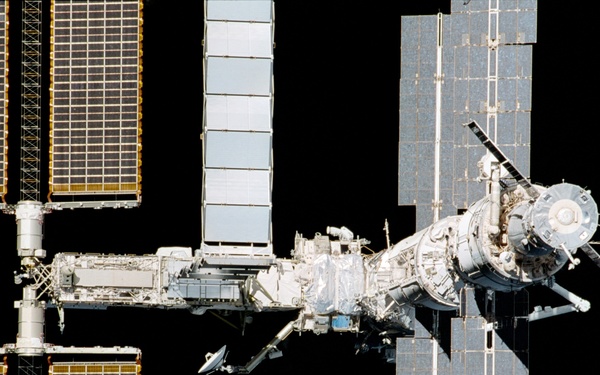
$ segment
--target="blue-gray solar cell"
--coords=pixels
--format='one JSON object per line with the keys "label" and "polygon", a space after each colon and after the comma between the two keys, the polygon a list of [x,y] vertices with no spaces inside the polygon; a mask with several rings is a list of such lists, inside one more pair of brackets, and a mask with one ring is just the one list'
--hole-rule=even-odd
{"label": "blue-gray solar cell", "polygon": [[485,107],[487,96],[488,88],[488,84],[487,80],[483,79],[468,79],[469,84],[468,93],[469,97],[468,106],[468,112],[476,113],[480,113],[485,112]]}
{"label": "blue-gray solar cell", "polygon": [[495,364],[494,369],[496,374],[503,374],[526,375],[530,373],[527,368],[523,363],[518,360],[512,352],[503,352],[497,351],[495,354]]}
{"label": "blue-gray solar cell", "polygon": [[[452,190],[452,184],[454,177],[454,172],[450,165],[450,168],[441,168],[440,175],[441,183],[441,188],[446,189]],[[454,143],[447,141],[443,141],[440,146],[442,155],[452,155],[454,148]]]}
{"label": "blue-gray solar cell", "polygon": [[[420,228],[426,228],[432,221],[433,215],[431,207],[431,201],[427,202],[423,201],[424,194],[420,194],[418,197],[421,198],[421,202],[417,201],[416,208],[416,223],[415,223],[417,230]],[[418,192],[423,193],[423,191]]]}
{"label": "blue-gray solar cell", "polygon": [[490,29],[491,33],[495,33],[495,30],[490,27],[489,23],[491,18],[488,12],[475,12],[470,14],[468,27],[470,36],[470,44],[474,46],[484,46],[487,48],[490,35],[488,31]]}
{"label": "blue-gray solar cell", "polygon": [[499,34],[502,39],[502,42],[506,44],[511,43],[517,43],[519,40],[518,26],[519,18],[519,13],[512,11],[508,11],[506,12],[502,12],[502,21],[499,25]]}
{"label": "blue-gray solar cell", "polygon": [[[508,112],[506,113],[501,113],[497,114],[499,123],[503,124],[502,130],[498,132],[496,142],[495,142],[499,147],[503,149],[507,146],[511,146],[519,142],[516,137],[516,117],[515,112]],[[511,153],[509,150],[507,154]]]}
{"label": "blue-gray solar cell", "polygon": [[[433,16],[407,16],[401,18],[401,47],[404,51],[404,49],[410,53],[412,52],[417,53],[420,45],[420,40],[418,36],[418,31],[420,27],[421,19],[425,18],[429,18]],[[410,56],[410,59],[402,59],[405,60],[400,63],[403,64],[408,61],[413,65],[417,65],[418,61],[415,56]]]}
{"label": "blue-gray solar cell", "polygon": [[481,317],[472,317],[464,319],[465,325],[465,332],[466,340],[465,349],[468,351],[484,351],[486,347],[486,343],[485,341],[486,337],[485,330],[485,320]]}
{"label": "blue-gray solar cell", "polygon": [[[453,88],[454,90],[453,80],[449,80],[443,83],[441,89],[441,94],[445,99],[441,102],[442,120],[442,127],[449,127],[453,116],[454,102],[454,97]],[[452,132],[453,130],[444,129],[441,131],[448,131]]]}
{"label": "blue-gray solar cell", "polygon": [[399,200],[402,204],[411,205],[416,203],[416,180],[417,173],[416,142],[409,142],[405,143],[401,142],[399,146],[399,157],[406,161],[403,168],[399,168],[399,179],[407,186],[413,188],[400,189],[399,194]]}
{"label": "blue-gray solar cell", "polygon": [[[409,205],[416,204],[416,190],[401,190],[399,194],[399,201],[403,204]],[[404,176],[400,176],[401,179]]]}
{"label": "blue-gray solar cell", "polygon": [[453,87],[454,91],[453,96],[453,106],[455,113],[467,112],[468,108],[468,104],[469,92],[468,87],[469,83],[467,79],[458,79],[453,82]]}
{"label": "blue-gray solar cell", "polygon": [[452,350],[460,352],[466,350],[466,337],[464,327],[465,321],[461,319],[451,319],[451,346]]}
{"label": "blue-gray solar cell", "polygon": [[440,218],[456,215],[456,209],[454,203],[453,205],[454,198],[452,189],[442,189],[440,193],[440,197],[442,204],[441,208]]}
{"label": "blue-gray solar cell", "polygon": [[465,365],[465,361],[466,361],[464,352],[453,352],[452,355],[452,374],[455,375],[463,374],[467,375]]}
{"label": "blue-gray solar cell", "polygon": [[519,12],[518,25],[518,41],[521,43],[535,43],[537,40],[537,10],[534,6],[527,11],[523,12]]}
{"label": "blue-gray solar cell", "polygon": [[413,145],[418,140],[417,133],[417,117],[418,115],[416,111],[412,112],[405,111],[401,115],[405,120],[402,126],[402,138],[400,142],[402,144],[408,143]]}
{"label": "blue-gray solar cell", "polygon": [[451,28],[448,30],[444,29],[444,38],[443,42],[445,46],[452,46],[450,47],[462,46],[468,44],[468,23],[469,15],[465,13],[453,13],[451,17],[444,17],[444,25],[448,24],[447,20],[450,18],[451,20]]}
{"label": "blue-gray solar cell", "polygon": [[[419,166],[419,172],[417,178],[417,185],[420,190],[433,191],[434,185],[433,180],[429,177],[431,177],[431,173],[423,173],[422,171],[430,168],[434,168],[434,164],[432,159],[420,159]],[[431,203],[431,200],[427,201],[429,197],[425,196],[423,197],[426,203]],[[423,201],[421,198],[419,201]]]}
{"label": "blue-gray solar cell", "polygon": [[[516,112],[516,118],[517,140],[518,144],[523,145],[529,145],[531,141],[531,134],[529,125],[531,122],[531,111],[526,111],[524,112]],[[526,162],[529,163],[529,158]]]}
{"label": "blue-gray solar cell", "polygon": [[517,82],[517,92],[518,110],[523,111],[530,111],[532,107],[532,79],[519,79]]}
{"label": "blue-gray solar cell", "polygon": [[530,80],[532,76],[532,67],[533,45],[519,45],[517,56],[518,60],[518,76],[521,78],[526,78]]}
{"label": "blue-gray solar cell", "polygon": [[401,78],[409,82],[414,86],[418,76],[418,64],[414,62],[418,60],[418,55],[419,51],[415,48],[408,47],[403,49],[402,59],[401,64],[402,68],[401,73]]}
{"label": "blue-gray solar cell", "polygon": [[465,365],[467,372],[464,374],[472,374],[472,369],[484,369],[486,358],[485,353],[482,351],[471,352],[467,351],[465,354]]}
{"label": "blue-gray solar cell", "polygon": [[499,110],[505,112],[513,112],[518,109],[517,96],[517,80],[513,79],[499,79],[497,83],[498,96]]}
{"label": "blue-gray solar cell", "polygon": [[[433,110],[429,110],[418,114],[419,124],[417,130],[417,141],[421,143],[432,143],[435,139],[435,118]],[[430,149],[427,149],[428,152],[434,150]],[[424,151],[426,150],[420,149]]]}
{"label": "blue-gray solar cell", "polygon": [[[418,370],[422,371],[431,369],[433,366],[433,361],[432,354],[428,353],[424,354],[417,354],[415,357],[415,365]],[[422,341],[424,340],[420,340],[418,341]]]}
{"label": "blue-gray solar cell", "polygon": [[529,171],[530,167],[530,145],[517,145],[515,148],[515,156],[514,160],[517,168],[527,177],[530,175],[524,171]]}
{"label": "blue-gray solar cell", "polygon": [[521,47],[514,45],[507,46],[503,46],[498,52],[498,75],[502,77],[509,78],[507,77],[515,78],[519,76],[519,58],[518,56],[521,51]]}
{"label": "blue-gray solar cell", "polygon": [[[452,13],[456,12],[467,11],[477,12],[486,11],[489,9],[489,1],[474,1],[456,0],[452,0],[451,7]],[[516,0],[510,0],[513,1],[518,1]]]}

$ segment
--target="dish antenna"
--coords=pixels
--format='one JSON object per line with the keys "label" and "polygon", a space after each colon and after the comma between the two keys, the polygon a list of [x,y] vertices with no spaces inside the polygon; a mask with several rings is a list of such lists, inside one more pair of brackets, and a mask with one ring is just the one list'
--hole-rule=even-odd
{"label": "dish antenna", "polygon": [[207,353],[205,356],[206,361],[203,366],[199,369],[198,373],[203,374],[209,374],[219,370],[223,371],[227,371],[227,367],[223,366],[225,362],[226,354],[226,345],[224,345],[215,353]]}

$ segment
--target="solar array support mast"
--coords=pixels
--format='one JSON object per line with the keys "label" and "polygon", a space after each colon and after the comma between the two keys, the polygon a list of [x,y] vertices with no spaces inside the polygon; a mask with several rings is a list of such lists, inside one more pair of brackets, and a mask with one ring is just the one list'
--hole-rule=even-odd
{"label": "solar array support mast", "polygon": [[42,41],[42,0],[23,0],[22,23],[21,100],[21,180],[20,195],[21,201],[40,201],[40,171],[41,119]]}

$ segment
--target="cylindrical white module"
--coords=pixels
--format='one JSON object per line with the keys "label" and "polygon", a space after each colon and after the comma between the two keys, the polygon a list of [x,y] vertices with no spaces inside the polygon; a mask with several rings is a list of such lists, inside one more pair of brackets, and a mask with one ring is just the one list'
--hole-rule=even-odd
{"label": "cylindrical white module", "polygon": [[45,302],[36,300],[36,291],[32,286],[28,286],[23,289],[23,300],[15,302],[15,305],[19,311],[18,332],[15,352],[20,355],[33,356],[43,355],[44,351],[44,336],[45,314]]}
{"label": "cylindrical white module", "polygon": [[42,249],[43,229],[43,207],[40,202],[24,201],[17,204],[16,210],[17,234],[17,249],[21,257],[34,256],[38,256],[41,254],[36,254],[36,250]]}

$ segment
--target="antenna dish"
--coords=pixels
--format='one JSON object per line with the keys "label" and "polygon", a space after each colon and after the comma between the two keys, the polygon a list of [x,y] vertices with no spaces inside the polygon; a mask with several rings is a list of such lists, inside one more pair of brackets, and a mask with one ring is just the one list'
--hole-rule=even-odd
{"label": "antenna dish", "polygon": [[224,345],[215,353],[207,353],[205,357],[206,361],[203,366],[199,369],[198,373],[207,373],[215,371],[224,364],[225,358],[226,345]]}

